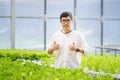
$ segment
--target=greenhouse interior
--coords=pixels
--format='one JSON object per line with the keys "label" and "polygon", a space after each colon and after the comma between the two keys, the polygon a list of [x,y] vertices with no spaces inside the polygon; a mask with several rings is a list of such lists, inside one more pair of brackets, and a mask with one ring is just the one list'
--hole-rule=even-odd
{"label": "greenhouse interior", "polygon": [[[120,0],[0,0],[0,80],[120,80]],[[76,45],[82,45],[82,42],[77,42],[77,40],[82,36],[77,37],[73,36],[73,38],[78,38],[71,40],[70,34],[74,33],[75,30],[83,36],[85,40],[80,39],[79,41],[86,41],[87,46],[90,47],[88,51],[82,47],[77,48]],[[63,24],[67,24],[71,23],[71,30],[68,34],[61,31]],[[65,47],[61,47],[55,40],[52,46],[58,47],[54,49],[53,48],[49,48],[51,39],[59,39],[60,44]],[[58,64],[56,61],[60,55],[65,57],[61,57],[61,61],[60,65],[64,65],[66,67],[54,67],[55,63]],[[78,63],[80,67],[72,68],[67,67],[72,65],[75,66],[76,64],[69,61],[74,61],[79,58]],[[71,19],[70,15],[60,18],[61,12],[69,12],[73,15]],[[62,33],[57,36],[55,38],[53,35],[58,31]],[[67,44],[67,47],[69,42],[72,42],[69,45],[69,52],[66,48]],[[73,55],[77,59],[73,60]],[[65,60],[68,60],[65,65],[64,62]],[[63,23],[62,19],[66,19]],[[70,17],[71,21],[68,21]],[[64,36],[68,35],[67,38]],[[63,35],[64,37],[59,36]],[[79,54],[81,57],[78,57]],[[50,52],[52,52],[52,56]]]}

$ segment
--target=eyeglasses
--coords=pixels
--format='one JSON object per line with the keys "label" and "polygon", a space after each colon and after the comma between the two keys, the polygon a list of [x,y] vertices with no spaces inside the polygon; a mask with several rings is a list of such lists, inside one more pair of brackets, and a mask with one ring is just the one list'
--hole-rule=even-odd
{"label": "eyeglasses", "polygon": [[70,22],[72,20],[68,19],[63,19],[60,21],[65,22]]}

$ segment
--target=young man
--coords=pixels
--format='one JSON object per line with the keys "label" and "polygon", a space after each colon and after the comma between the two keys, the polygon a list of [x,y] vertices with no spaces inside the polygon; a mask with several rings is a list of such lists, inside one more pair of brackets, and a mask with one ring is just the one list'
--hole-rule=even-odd
{"label": "young man", "polygon": [[87,45],[85,40],[81,34],[80,33],[80,32],[72,30],[71,28],[72,20],[73,20],[72,15],[70,12],[63,12],[60,16],[60,22],[62,26],[62,29],[55,34],[53,36],[51,40],[47,50],[48,54],[50,54],[50,55],[54,53],[54,50],[56,54],[56,58],[54,63],[54,67],[58,68],[62,68],[66,67],[71,68],[78,68],[80,67],[81,57],[82,59],[82,54],[84,54],[88,52],[88,45]]}

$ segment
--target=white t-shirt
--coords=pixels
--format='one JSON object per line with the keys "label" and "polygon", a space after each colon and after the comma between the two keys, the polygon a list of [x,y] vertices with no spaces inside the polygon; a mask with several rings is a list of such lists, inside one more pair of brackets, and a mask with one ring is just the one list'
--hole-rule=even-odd
{"label": "white t-shirt", "polygon": [[49,44],[48,48],[52,47],[52,46],[54,43],[55,40],[56,44],[59,44],[60,45],[60,49],[55,51],[56,54],[56,58],[54,63],[54,67],[58,68],[62,68],[66,67],[71,68],[79,68],[80,66],[82,55],[80,52],[70,51],[69,49],[69,45],[70,45],[74,43],[77,48],[81,48],[84,49],[84,53],[87,53],[88,51],[88,45],[87,45],[85,40],[81,34],[79,33],[81,32],[75,31],[71,31],[70,33],[66,34],[65,34],[61,31],[59,31],[55,34],[54,34]]}

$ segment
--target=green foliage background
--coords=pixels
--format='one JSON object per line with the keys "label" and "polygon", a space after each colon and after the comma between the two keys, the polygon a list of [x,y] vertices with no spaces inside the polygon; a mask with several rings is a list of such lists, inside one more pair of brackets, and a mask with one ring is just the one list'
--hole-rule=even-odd
{"label": "green foliage background", "polygon": [[[16,49],[12,50],[6,49],[4,50],[0,50],[0,80],[114,80],[114,78],[108,74],[109,75],[104,76],[100,74],[97,75],[93,77],[93,76],[88,73],[84,72],[85,67],[86,68],[89,70],[100,72],[102,72],[114,74],[120,74],[120,68],[119,70],[120,62],[120,56],[114,58],[114,56],[106,55],[100,56],[96,55],[86,56],[84,55],[82,59],[82,61],[81,68],[77,69],[61,68],[54,68],[50,66],[50,65],[54,63],[55,55],[53,56],[49,56],[45,51],[39,50],[18,50]],[[41,64],[39,65],[32,62],[26,60],[37,60],[41,62]]]}

